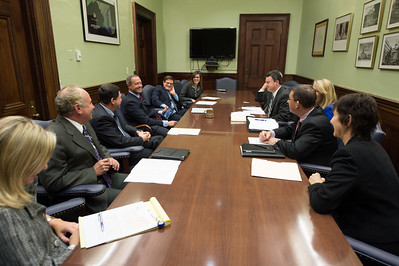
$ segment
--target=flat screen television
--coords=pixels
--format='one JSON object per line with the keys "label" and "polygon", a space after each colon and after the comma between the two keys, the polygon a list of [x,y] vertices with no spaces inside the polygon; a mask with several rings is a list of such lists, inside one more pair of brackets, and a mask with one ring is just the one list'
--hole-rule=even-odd
{"label": "flat screen television", "polygon": [[218,58],[235,58],[236,44],[236,28],[200,28],[196,29],[190,29],[190,58],[196,59],[200,59],[213,57]]}

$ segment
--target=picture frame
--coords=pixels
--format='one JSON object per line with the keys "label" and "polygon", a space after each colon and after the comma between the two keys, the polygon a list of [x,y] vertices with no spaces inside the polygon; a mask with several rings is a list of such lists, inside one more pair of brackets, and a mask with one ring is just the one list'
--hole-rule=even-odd
{"label": "picture frame", "polygon": [[88,42],[94,42],[117,45],[120,45],[119,27],[118,16],[118,9],[117,0],[81,0],[81,5],[83,25],[84,40]]}
{"label": "picture frame", "polygon": [[368,37],[360,38],[359,37],[358,41],[355,65],[358,68],[368,68],[373,69],[375,60],[376,52],[378,41],[378,37],[379,36],[376,35]]}
{"label": "picture frame", "polygon": [[328,23],[328,19],[326,19],[315,24],[314,35],[312,51],[312,56],[324,56],[325,46],[327,33]]}
{"label": "picture frame", "polygon": [[334,30],[333,41],[333,46],[332,50],[335,51],[348,51],[349,45],[350,36],[351,32],[353,16],[353,13],[350,13],[337,18],[336,18]]}
{"label": "picture frame", "polygon": [[399,27],[399,0],[391,0],[391,3],[389,12],[389,16],[387,22],[387,29],[391,29],[394,28]]}
{"label": "picture frame", "polygon": [[385,0],[372,0],[364,4],[361,24],[361,28],[360,33],[363,34],[374,32],[379,32],[381,27],[381,23],[383,14]]}
{"label": "picture frame", "polygon": [[384,34],[383,39],[381,46],[381,53],[379,67],[380,69],[399,70],[399,32],[395,32],[397,33]]}

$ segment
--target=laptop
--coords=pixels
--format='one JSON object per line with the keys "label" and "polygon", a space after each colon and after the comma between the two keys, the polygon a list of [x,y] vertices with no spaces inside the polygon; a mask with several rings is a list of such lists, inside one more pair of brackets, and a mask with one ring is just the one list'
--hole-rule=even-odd
{"label": "laptop", "polygon": [[165,159],[178,160],[182,161],[187,157],[190,152],[190,150],[186,149],[168,148],[166,147],[161,147],[154,151],[152,155],[151,154],[151,158],[160,159]]}

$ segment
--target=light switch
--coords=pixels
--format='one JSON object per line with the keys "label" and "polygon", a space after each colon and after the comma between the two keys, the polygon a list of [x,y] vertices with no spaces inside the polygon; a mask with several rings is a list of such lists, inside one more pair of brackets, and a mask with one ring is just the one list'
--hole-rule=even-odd
{"label": "light switch", "polygon": [[75,57],[77,62],[79,62],[83,59],[82,58],[80,50],[75,50]]}

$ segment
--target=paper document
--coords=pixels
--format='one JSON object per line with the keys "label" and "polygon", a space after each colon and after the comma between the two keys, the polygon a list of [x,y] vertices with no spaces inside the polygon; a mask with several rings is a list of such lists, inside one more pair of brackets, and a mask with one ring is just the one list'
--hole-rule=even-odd
{"label": "paper document", "polygon": [[265,115],[265,114],[264,110],[260,107],[250,106],[246,106],[248,107],[242,107],[242,110],[250,113],[251,114]]}
{"label": "paper document", "polygon": [[168,135],[199,135],[201,129],[189,128],[172,128],[168,131]]}
{"label": "paper document", "polygon": [[205,113],[207,109],[208,110],[212,110],[214,108],[195,108],[193,107],[191,111],[191,113]]}
{"label": "paper document", "polygon": [[219,98],[221,97],[216,97],[204,96],[206,97],[201,97],[202,100],[209,100],[213,101],[221,99]]}
{"label": "paper document", "polygon": [[125,182],[153,183],[164,184],[172,184],[173,181],[176,174],[181,161],[175,160],[158,159],[154,159],[142,158],[139,162],[131,171],[125,180]]}
{"label": "paper document", "polygon": [[149,202],[139,202],[112,209],[83,217],[79,217],[79,224],[80,242],[81,248],[88,248],[115,240],[130,236],[153,229],[170,224],[170,220],[166,213],[161,206],[156,198],[152,197]]}
{"label": "paper document", "polygon": [[251,132],[251,130],[257,131],[256,130],[260,131],[265,130],[271,130],[275,129],[279,127],[278,123],[274,119],[270,118],[258,118],[248,117],[248,119],[249,123],[248,128]]}
{"label": "paper document", "polygon": [[231,122],[246,122],[246,117],[249,116],[253,116],[248,112],[239,111],[235,112],[231,112],[230,119],[231,117]]}
{"label": "paper document", "polygon": [[194,104],[198,105],[213,105],[217,103],[216,101],[199,101]]}
{"label": "paper document", "polygon": [[278,179],[296,181],[302,181],[299,170],[298,165],[295,163],[281,162],[277,162],[259,159],[253,158],[251,166],[251,176]]}
{"label": "paper document", "polygon": [[259,137],[248,137],[249,144],[265,145],[269,145],[270,144],[262,143],[259,139]]}

